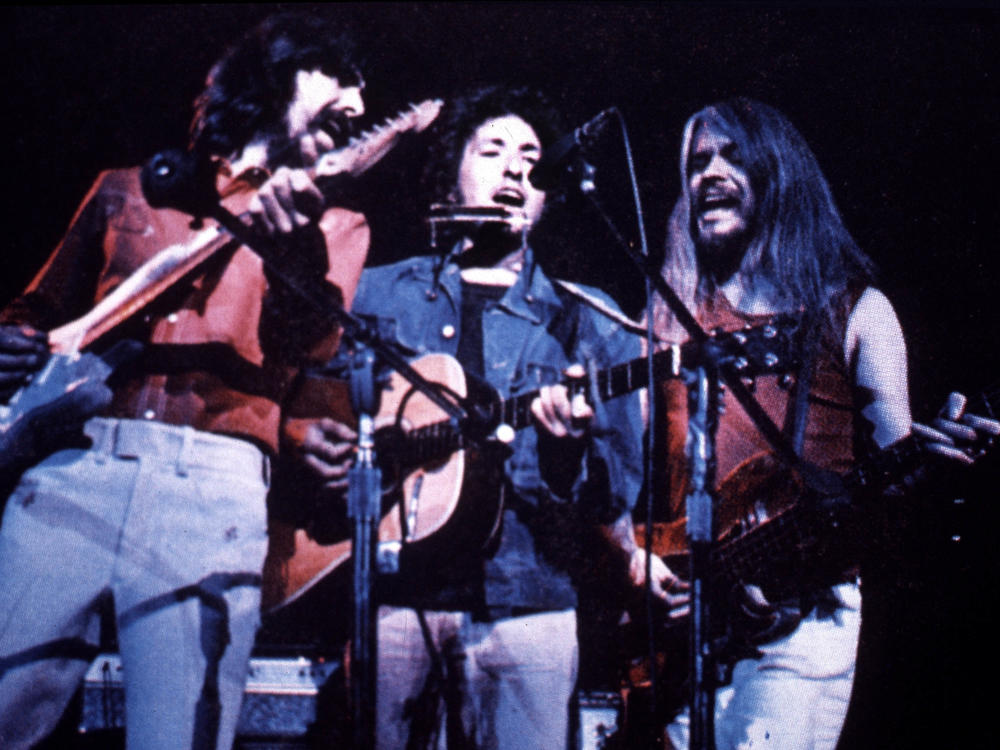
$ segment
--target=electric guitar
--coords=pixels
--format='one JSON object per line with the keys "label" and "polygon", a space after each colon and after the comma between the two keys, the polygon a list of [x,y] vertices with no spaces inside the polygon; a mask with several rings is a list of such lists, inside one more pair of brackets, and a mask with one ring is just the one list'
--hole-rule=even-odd
{"label": "electric guitar", "polygon": [[[502,460],[505,446],[517,431],[534,423],[529,407],[539,391],[525,392],[505,399],[467,377],[457,361],[445,354],[428,354],[412,363],[415,369],[430,381],[439,383],[474,416],[464,424],[449,422],[443,412],[395,372],[383,390],[379,416],[411,425],[404,435],[398,428],[376,432],[376,452],[385,476],[390,480],[383,502],[384,513],[379,526],[379,547],[401,549],[420,565],[432,568],[435,556],[482,551],[498,530],[503,505]],[[341,529],[338,538],[329,539],[290,524],[272,523],[270,552],[265,564],[262,596],[264,612],[275,611],[292,603],[325,578],[341,570],[351,555],[350,529]],[[792,353],[798,351],[799,319],[792,316],[778,316],[766,325],[711,337],[720,367],[731,367],[747,378],[793,370],[799,366]],[[593,401],[606,401],[648,386],[648,360],[642,357],[563,382],[572,392],[580,391]],[[653,359],[653,378],[659,380],[680,376],[695,356],[695,343],[656,352]],[[312,417],[328,415],[347,399],[313,397]],[[310,419],[304,412],[292,416]]]}
{"label": "electric guitar", "polygon": [[[797,623],[768,605],[845,581],[845,574],[858,566],[868,536],[864,523],[870,502],[882,497],[885,490],[911,476],[928,460],[921,439],[912,434],[859,463],[843,476],[830,475],[830,492],[818,493],[770,454],[752,458],[730,474],[719,486],[719,537],[711,552],[709,588],[724,606],[716,611],[737,614],[721,620],[732,631],[753,643],[763,643],[783,634]],[[655,528],[652,547],[681,576],[689,567],[684,519]],[[977,397],[982,413],[995,414],[1000,402],[1000,384]],[[995,439],[986,439],[964,451],[973,460],[981,459],[993,446]],[[765,602],[746,597],[744,586],[755,586],[764,594]],[[637,529],[637,543],[645,544],[644,530]]]}
{"label": "electric guitar", "polygon": [[[41,434],[55,422],[73,415],[81,419],[107,405],[109,398],[104,382],[129,354],[135,354],[135,347],[118,348],[110,357],[81,351],[131,317],[233,242],[232,237],[223,227],[213,224],[197,232],[189,241],[164,248],[143,264],[85,315],[49,332],[50,357],[44,368],[4,405],[0,405],[0,474],[7,473],[32,462]],[[393,117],[352,139],[343,147],[321,155],[309,172],[314,179],[343,175],[357,176],[374,166],[396,145],[401,134],[425,130],[439,114],[442,104],[441,100],[427,100],[408,107]],[[355,284],[365,257],[344,260],[341,265],[355,267],[339,269],[347,284]],[[342,290],[346,298],[353,288]]]}

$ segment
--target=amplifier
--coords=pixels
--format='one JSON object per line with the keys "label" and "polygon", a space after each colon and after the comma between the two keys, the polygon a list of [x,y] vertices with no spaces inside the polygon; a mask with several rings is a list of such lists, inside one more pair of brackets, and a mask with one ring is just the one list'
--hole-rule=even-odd
{"label": "amplifier", "polygon": [[[238,735],[250,737],[301,737],[316,720],[317,697],[327,681],[342,669],[341,662],[312,660],[302,656],[294,658],[252,658],[237,731]],[[121,660],[117,654],[102,654],[95,659],[86,673],[83,688],[81,717],[79,727],[80,733],[125,728],[123,674]]]}
{"label": "amplifier", "polygon": [[606,750],[623,747],[623,740],[620,732],[623,703],[621,695],[617,693],[593,691],[581,691],[577,696],[579,715],[579,729],[578,746],[579,750]]}

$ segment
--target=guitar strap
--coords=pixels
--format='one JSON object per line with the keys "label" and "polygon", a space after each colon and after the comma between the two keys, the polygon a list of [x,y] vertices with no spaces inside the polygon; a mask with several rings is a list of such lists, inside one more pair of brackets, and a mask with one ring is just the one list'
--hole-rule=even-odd
{"label": "guitar strap", "polygon": [[820,321],[821,315],[814,313],[806,315],[803,323],[805,330],[801,354],[802,363],[789,396],[789,407],[786,411],[786,415],[783,432],[788,436],[791,447],[795,454],[801,457],[803,451],[809,407],[809,396],[816,365],[818,345],[821,329]]}
{"label": "guitar strap", "polygon": [[583,302],[606,317],[618,323],[627,331],[642,335],[646,334],[646,327],[607,305],[605,302],[588,293],[577,285],[570,282],[556,279],[552,282],[558,287],[564,290],[574,297]]}

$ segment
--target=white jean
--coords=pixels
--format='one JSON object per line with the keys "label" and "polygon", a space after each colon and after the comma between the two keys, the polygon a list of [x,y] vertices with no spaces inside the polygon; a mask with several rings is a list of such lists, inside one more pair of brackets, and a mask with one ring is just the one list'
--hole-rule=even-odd
{"label": "white jean", "polygon": [[260,574],[266,550],[267,461],[258,449],[246,441],[153,422],[93,419],[84,427],[94,446],[89,450],[61,450],[25,474],[6,505],[0,540],[0,747],[27,748],[51,732],[97,651],[102,602],[113,597],[126,694],[126,739],[129,750],[229,749],[233,742],[251,649],[259,622]]}
{"label": "white jean", "polygon": [[[845,720],[853,684],[860,622],[860,592],[857,584],[842,584],[833,589],[841,604],[831,615],[818,616],[814,609],[790,635],[761,647],[763,658],[742,660],[735,665],[731,684],[716,692],[715,730],[717,750],[740,750],[770,748],[777,750],[834,750]],[[689,745],[689,714],[685,710],[666,730],[675,749],[682,750]]]}
{"label": "white jean", "polygon": [[429,635],[443,662],[445,678],[441,684],[433,679],[431,660],[417,614],[413,609],[382,607],[378,615],[377,744],[378,750],[398,750],[415,747],[490,750],[559,750],[567,747],[571,698],[576,687],[578,653],[575,610],[567,610],[510,617],[490,622],[475,622],[467,612],[425,612]]}

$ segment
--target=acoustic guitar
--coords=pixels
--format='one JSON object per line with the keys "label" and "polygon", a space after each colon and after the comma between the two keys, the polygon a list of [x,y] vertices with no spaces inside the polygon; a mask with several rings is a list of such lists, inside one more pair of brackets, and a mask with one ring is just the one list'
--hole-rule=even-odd
{"label": "acoustic guitar", "polygon": [[[379,526],[379,544],[396,548],[424,565],[436,555],[474,554],[487,546],[498,528],[503,505],[502,458],[516,431],[534,424],[529,407],[539,392],[535,390],[502,399],[495,391],[467,378],[457,361],[445,354],[428,354],[411,363],[418,373],[443,386],[473,417],[461,425],[448,420],[443,412],[396,373],[392,373],[384,388],[378,417],[398,424],[409,423],[410,430],[386,429],[376,432],[376,453],[388,483],[383,502],[384,513]],[[308,527],[273,521],[269,554],[264,570],[263,611],[274,612],[289,605],[326,578],[340,576],[351,556],[350,529],[342,524],[339,539],[321,538]],[[733,367],[746,378],[795,370],[799,319],[792,316],[778,316],[767,324],[731,333],[717,333],[711,338],[720,367]],[[648,386],[648,360],[642,357],[563,382],[572,392],[580,391],[593,401],[606,401]],[[339,394],[326,383],[313,382],[308,408],[293,415],[304,428],[308,421],[327,414],[347,423],[343,383]],[[682,377],[696,354],[694,343],[659,351],[653,357],[653,378]],[[332,602],[338,597],[330,593],[323,598]],[[339,584],[329,583],[325,587],[339,589]]]}

